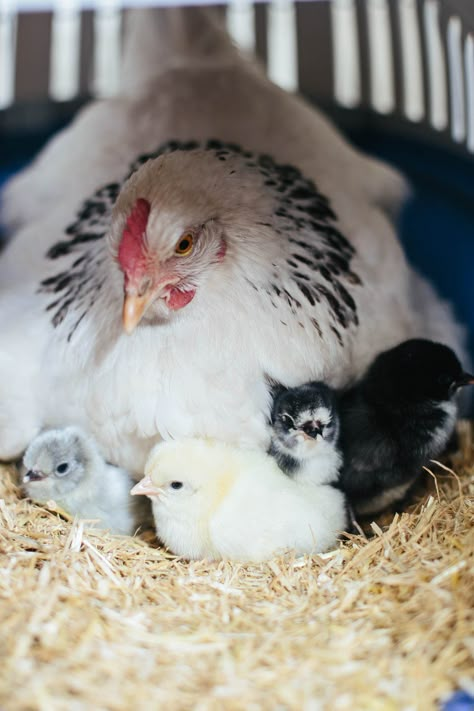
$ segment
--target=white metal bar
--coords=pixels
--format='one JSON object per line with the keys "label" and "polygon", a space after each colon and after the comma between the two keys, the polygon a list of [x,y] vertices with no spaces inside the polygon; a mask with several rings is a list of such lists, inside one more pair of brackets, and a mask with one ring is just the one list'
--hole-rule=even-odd
{"label": "white metal bar", "polygon": [[359,42],[356,8],[354,0],[334,0],[331,4],[331,15],[334,79],[335,84],[334,89],[335,97],[339,104],[349,108],[355,106],[360,102],[361,94],[361,79],[360,75]]}
{"label": "white metal bar", "polygon": [[0,109],[4,108],[12,103],[14,98],[15,76],[16,40],[16,26],[17,28],[16,15],[12,3],[7,0],[1,0],[0,5]]}
{"label": "white metal bar", "polygon": [[467,110],[467,147],[469,151],[474,152],[474,36],[468,35],[466,39],[465,48],[465,66],[466,88]]}
{"label": "white metal bar", "polygon": [[395,99],[393,53],[392,37],[389,8],[387,0],[368,0],[367,5],[368,37],[369,42],[371,86],[371,103],[375,110],[385,115],[395,109]]}
{"label": "white metal bar", "polygon": [[440,9],[438,0],[425,0],[424,7],[424,30],[427,53],[427,66],[429,86],[429,116],[432,126],[438,130],[444,130],[448,125],[448,107],[447,88],[446,61],[440,26]]}
{"label": "white metal bar", "polygon": [[[56,6],[55,0],[12,0],[14,4],[15,8],[18,12],[42,12],[54,10]],[[124,8],[139,7],[172,6],[184,4],[181,0],[120,0],[120,7]],[[82,10],[94,10],[96,6],[96,0],[78,0],[78,7]],[[186,0],[186,5],[221,4],[221,0]],[[323,2],[328,0],[319,0]]]}
{"label": "white metal bar", "polygon": [[92,91],[96,96],[103,97],[117,95],[120,89],[121,65],[121,44],[122,14],[117,0],[101,0],[98,4],[94,16],[94,63],[92,85]]}
{"label": "white metal bar", "polygon": [[462,25],[459,17],[454,16],[449,19],[447,36],[448,46],[448,60],[450,83],[451,128],[452,137],[457,142],[462,142],[466,137],[465,105],[464,88],[464,79],[462,49]]}
{"label": "white metal bar", "polygon": [[400,33],[402,56],[403,86],[404,111],[407,118],[414,122],[420,121],[424,116],[423,71],[422,56],[416,0],[399,0],[399,11]]}
{"label": "white metal bar", "polygon": [[[122,8],[172,6],[193,5],[205,5],[222,4],[222,0],[186,0],[185,4],[183,0],[120,0],[119,5]],[[56,6],[55,0],[11,0],[17,12],[44,12],[54,10]],[[97,4],[96,0],[78,0],[77,5],[81,10],[94,10]],[[313,2],[328,2],[328,0],[309,0]],[[257,0],[262,2],[265,0]]]}
{"label": "white metal bar", "polygon": [[298,85],[297,46],[295,4],[290,0],[275,0],[268,6],[267,49],[268,74],[271,80],[286,90],[293,91],[297,89]]}
{"label": "white metal bar", "polygon": [[58,0],[53,16],[50,58],[50,91],[51,97],[59,101],[72,99],[78,94],[79,88],[80,27],[81,23],[80,11],[74,0]]}
{"label": "white metal bar", "polygon": [[226,21],[227,29],[237,46],[246,51],[253,52],[255,49],[255,12],[253,3],[249,0],[232,0],[227,8]]}

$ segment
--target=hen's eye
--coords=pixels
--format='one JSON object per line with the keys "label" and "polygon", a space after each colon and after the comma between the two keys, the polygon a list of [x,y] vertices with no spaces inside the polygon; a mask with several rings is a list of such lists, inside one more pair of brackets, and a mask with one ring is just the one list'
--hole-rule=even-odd
{"label": "hen's eye", "polygon": [[180,256],[186,256],[191,253],[192,249],[193,249],[194,239],[193,235],[190,233],[184,233],[181,237],[177,243],[175,249],[175,253]]}
{"label": "hen's eye", "polygon": [[177,490],[182,488],[183,487],[183,483],[178,481],[173,481],[170,486],[172,487],[170,488]]}
{"label": "hen's eye", "polygon": [[59,464],[56,469],[56,472],[59,474],[64,474],[68,471],[69,467],[69,464],[65,462],[60,464]]}

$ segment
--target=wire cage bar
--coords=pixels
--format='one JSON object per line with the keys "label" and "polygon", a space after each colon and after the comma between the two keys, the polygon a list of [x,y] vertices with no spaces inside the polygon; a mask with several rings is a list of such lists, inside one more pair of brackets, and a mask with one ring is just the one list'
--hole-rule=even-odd
{"label": "wire cage bar", "polygon": [[[282,0],[256,5],[247,0],[234,0],[226,7],[227,26],[236,43],[245,51],[256,52],[274,81],[290,91],[297,90],[328,105],[373,112],[374,116],[390,118],[396,131],[419,126],[433,138],[455,143],[468,153],[474,153],[474,7],[471,0],[313,0],[309,2]],[[95,96],[110,96],[120,91],[120,60],[122,51],[124,4],[119,0],[100,0],[85,2],[81,0],[0,0],[0,109],[40,101],[58,103]],[[135,3],[128,0],[127,5],[156,5],[144,0]]]}

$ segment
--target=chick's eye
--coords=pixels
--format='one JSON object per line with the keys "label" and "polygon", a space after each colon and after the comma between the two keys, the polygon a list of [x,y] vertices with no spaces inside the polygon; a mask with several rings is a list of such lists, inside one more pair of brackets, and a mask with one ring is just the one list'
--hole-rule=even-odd
{"label": "chick's eye", "polygon": [[182,488],[183,487],[183,483],[178,481],[172,481],[170,485],[172,489],[173,489],[177,490]]}
{"label": "chick's eye", "polygon": [[59,464],[56,469],[56,472],[59,474],[64,474],[68,471],[69,467],[69,464],[65,462],[60,464]]}
{"label": "chick's eye", "polygon": [[175,249],[175,253],[180,256],[186,256],[192,252],[194,243],[194,236],[190,233],[184,233],[181,237],[177,243]]}

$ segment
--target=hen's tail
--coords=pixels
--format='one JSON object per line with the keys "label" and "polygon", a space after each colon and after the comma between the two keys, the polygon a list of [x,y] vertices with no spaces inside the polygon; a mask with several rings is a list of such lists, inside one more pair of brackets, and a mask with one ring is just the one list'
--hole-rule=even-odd
{"label": "hen's tail", "polygon": [[165,68],[210,60],[215,63],[234,56],[238,52],[212,8],[188,7],[161,7],[159,8],[132,10],[128,13],[126,23],[125,48],[122,69],[122,92],[127,95],[139,95],[145,86]]}

